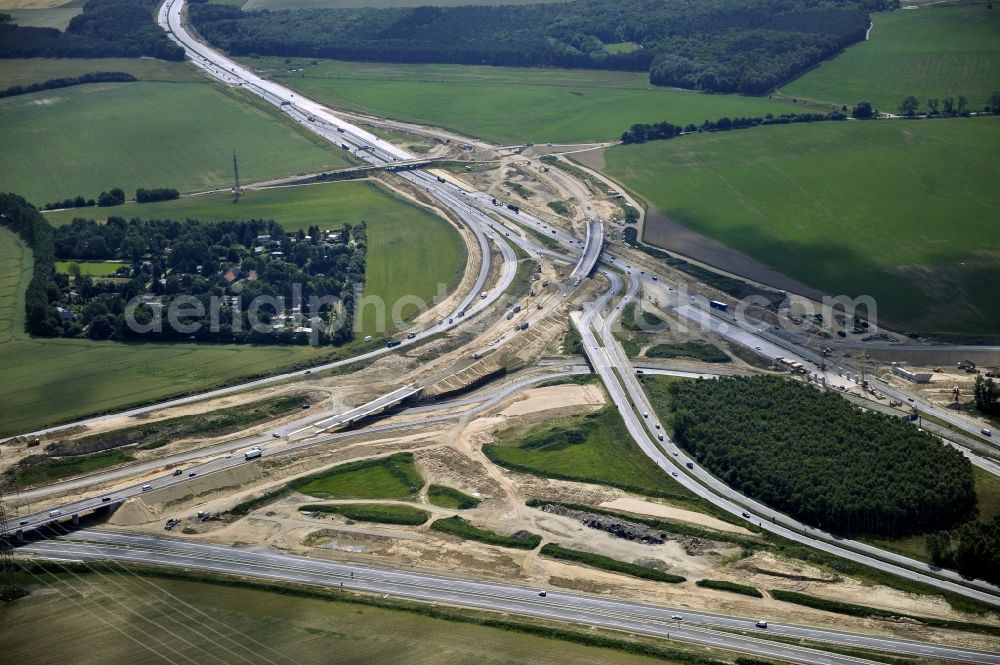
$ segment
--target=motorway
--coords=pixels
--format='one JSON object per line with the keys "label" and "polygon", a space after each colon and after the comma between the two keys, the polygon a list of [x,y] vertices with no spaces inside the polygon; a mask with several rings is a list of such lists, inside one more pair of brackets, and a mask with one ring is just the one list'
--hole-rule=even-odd
{"label": "motorway", "polygon": [[923,656],[967,662],[1000,664],[1000,655],[954,647],[899,639],[769,622],[766,629],[756,628],[755,622],[763,617],[739,618],[631,602],[553,589],[541,598],[537,588],[318,560],[278,553],[231,548],[163,538],[89,530],[82,531],[57,540],[41,541],[23,546],[20,551],[51,560],[88,562],[105,560],[172,567],[294,583],[304,583],[398,598],[481,609],[604,628],[732,650],[740,654],[774,658],[795,663],[843,665],[860,659],[728,632],[741,631],[834,644],[838,646],[877,650],[899,655]]}
{"label": "motorway", "polygon": [[[646,454],[666,472],[700,496],[734,514],[741,514],[751,506],[754,520],[767,530],[818,549],[995,605],[1000,605],[996,589],[980,582],[967,583],[948,571],[932,571],[924,564],[869,547],[880,559],[845,549],[836,537],[799,525],[789,518],[752,503],[712,478],[700,468],[686,469],[683,465],[687,461],[650,418],[641,418],[637,412],[653,413],[630,362],[611,333],[611,328],[621,308],[638,293],[643,282],[625,265],[630,290],[606,318],[600,314],[623,288],[622,280],[616,272],[605,272],[612,287],[582,313],[574,312],[571,317],[581,333],[588,356],[622,414],[629,432]],[[554,255],[571,259],[585,243],[560,229],[554,229],[523,211],[515,212],[502,205],[495,205],[486,193],[468,191],[450,183],[443,183],[424,171],[408,171],[398,175],[424,189],[455,214],[477,238],[483,259],[475,285],[451,315],[455,326],[493,304],[512,283],[516,269],[515,257],[507,241],[514,242],[535,256],[553,255],[552,251],[539,249],[530,238],[505,233],[504,238],[490,237],[490,230],[497,231],[497,221],[490,215],[500,215],[508,221],[550,237],[568,250],[569,254]],[[198,66],[229,84],[241,86],[283,108],[289,116],[320,134],[349,146],[351,153],[368,162],[382,164],[407,160],[413,156],[336,117],[318,104],[302,98],[271,82],[263,80],[193,39],[180,25],[180,11],[183,0],[169,0],[161,7],[160,21],[189,52]],[[600,624],[646,634],[664,635],[665,623],[677,638],[701,644],[726,645],[745,638],[690,629],[661,619],[654,621],[644,614],[627,620],[616,616]],[[752,647],[745,642],[727,648],[799,662],[848,662],[844,657],[827,655],[777,654],[772,650],[797,648],[754,640]],[[537,596],[518,602],[476,596],[463,601],[442,600],[475,607],[486,607],[539,616]],[[542,603],[546,617],[597,625],[595,615],[585,613],[576,605],[565,605],[550,597]],[[50,556],[83,557],[110,554],[83,550],[90,544],[58,542],[30,544],[29,550]],[[504,274],[486,299],[477,299],[489,273],[490,240],[495,240],[504,261]],[[237,391],[304,375],[302,371],[145,408],[151,410]],[[359,433],[344,432],[291,444],[281,450],[266,448],[265,454],[280,454],[299,446],[320,445]],[[132,543],[124,550],[119,542],[113,555],[169,564],[162,553],[136,553],[136,544]],[[239,455],[211,461],[215,466],[186,470],[202,474],[216,472],[245,461]],[[386,353],[389,349],[381,349],[361,356],[319,367],[313,371],[337,367]],[[444,323],[420,332],[415,339],[403,343],[414,343],[453,325]],[[608,269],[620,270],[626,258],[605,252]],[[188,480],[182,477],[165,477],[150,483],[155,488]],[[132,487],[111,497],[116,501],[142,492],[141,487]],[[996,662],[981,659],[984,655],[970,653],[963,656],[940,656],[979,662]],[[748,337],[739,343],[761,345],[762,336],[746,330]],[[591,245],[585,247],[577,266],[588,263]],[[72,503],[62,512],[90,509]],[[153,539],[156,545],[144,544],[147,549],[163,548],[161,539]],[[250,565],[245,559],[236,564],[231,559],[228,568]],[[86,505],[92,508],[102,497],[92,497]],[[903,653],[912,653],[894,645],[886,648]],[[205,547],[187,542],[170,546]],[[642,277],[647,285],[657,281],[655,277]],[[365,434],[377,433],[383,429],[377,427],[366,430]],[[51,521],[47,514],[37,516],[40,521]],[[396,595],[417,598],[398,589]],[[434,596],[428,592],[418,598],[426,600]],[[390,571],[379,571],[384,575],[403,575]],[[664,436],[664,449],[656,442]],[[927,644],[918,648],[936,649]],[[600,342],[593,329],[599,329]],[[565,594],[554,594],[560,601]],[[305,570],[294,573],[305,575]]]}
{"label": "motorway", "polygon": [[[663,470],[694,493],[733,515],[744,517],[769,532],[843,558],[908,579],[924,583],[1000,607],[1000,588],[978,580],[965,580],[958,574],[856,541],[850,541],[804,524],[747,497],[721,482],[687,456],[670,438],[659,422],[629,360],[613,335],[612,326],[626,304],[635,298],[642,286],[633,269],[628,272],[629,290],[606,318],[600,313],[622,288],[622,280],[616,273],[608,273],[612,286],[605,294],[582,312],[572,312],[571,318],[581,335],[584,350],[618,408],[632,437],[647,456]],[[599,330],[600,342],[592,329]]]}
{"label": "motorway", "polygon": [[[257,464],[259,459],[288,455],[309,448],[347,442],[353,439],[398,433],[430,424],[475,416],[493,407],[519,392],[538,384],[569,376],[589,373],[589,368],[579,365],[554,365],[543,373],[519,378],[478,390],[471,395],[432,405],[412,408],[413,413],[428,413],[418,420],[379,425],[359,430],[349,430],[318,436],[319,431],[294,442],[287,438],[279,440],[272,436],[260,435],[233,440],[134,465],[94,474],[20,493],[19,499],[32,499],[134,477],[144,473],[157,473],[188,462],[213,458],[181,469],[179,474],[168,473],[107,492],[58,506],[58,515],[53,516],[48,509],[33,512],[8,520],[5,527],[10,533],[25,532],[68,520],[73,516],[91,512],[108,506],[117,507],[125,500],[146,493],[187,483],[193,479],[200,478],[249,464]],[[412,388],[405,387],[342,414],[322,417],[344,422],[363,413],[371,414],[399,403],[404,395],[413,395]],[[262,456],[247,460],[243,454],[251,447],[259,448]],[[298,419],[285,428],[298,427],[313,418]],[[460,405],[473,407],[458,413],[451,412]],[[448,411],[443,415],[433,415],[433,411]]]}

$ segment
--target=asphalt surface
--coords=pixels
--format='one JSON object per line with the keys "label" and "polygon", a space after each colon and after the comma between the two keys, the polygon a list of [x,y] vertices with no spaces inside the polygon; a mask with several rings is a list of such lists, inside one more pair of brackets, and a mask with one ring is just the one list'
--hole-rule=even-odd
{"label": "asphalt surface", "polygon": [[398,598],[476,608],[612,629],[727,649],[744,654],[810,664],[835,664],[858,663],[859,659],[728,632],[736,630],[788,638],[813,640],[841,646],[878,650],[892,653],[980,663],[1000,663],[1000,655],[948,646],[809,627],[768,622],[767,628],[757,628],[756,622],[767,617],[738,618],[548,589],[545,597],[538,596],[541,589],[512,584],[475,580],[310,559],[281,553],[231,548],[155,537],[86,530],[58,540],[42,541],[24,546],[18,551],[49,559],[84,562],[110,560],[246,576],[277,581],[306,583]]}

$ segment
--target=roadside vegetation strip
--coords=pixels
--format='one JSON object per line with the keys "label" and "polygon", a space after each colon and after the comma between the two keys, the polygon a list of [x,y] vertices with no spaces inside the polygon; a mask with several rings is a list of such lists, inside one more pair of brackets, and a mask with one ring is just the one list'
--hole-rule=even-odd
{"label": "roadside vegetation strip", "polygon": [[465,539],[505,547],[529,550],[535,549],[541,542],[540,536],[526,532],[519,532],[512,535],[503,535],[489,530],[476,527],[466,520],[458,516],[438,519],[429,526],[433,530],[452,535]]}
{"label": "roadside vegetation strip", "polygon": [[410,506],[387,504],[309,504],[298,507],[298,511],[309,513],[313,512],[338,514],[350,520],[390,524],[411,525],[422,525],[431,517],[429,512]]}
{"label": "roadside vegetation strip", "polygon": [[[213,593],[212,588],[252,591],[291,598],[319,600],[327,603],[394,611],[455,623],[507,631],[516,634],[515,644],[520,645],[528,637],[545,638],[583,646],[617,651],[619,654],[598,654],[588,661],[589,654],[568,652],[565,644],[550,656],[541,644],[535,643],[522,650],[523,658],[554,665],[566,662],[609,662],[645,663],[647,658],[684,665],[755,665],[759,661],[743,658],[720,660],[694,648],[668,647],[655,638],[628,638],[617,632],[593,631],[581,632],[561,624],[528,618],[518,619],[497,618],[495,614],[468,610],[461,610],[373,595],[355,593],[296,583],[280,583],[140,564],[53,562],[17,562],[22,572],[16,573],[27,586],[50,585],[81,575],[138,575],[155,579],[209,585],[208,594]],[[419,638],[439,633],[440,627],[429,626],[415,631],[410,643],[400,643],[400,649],[412,648]],[[428,658],[411,662],[439,665],[441,661],[441,649],[432,647]],[[298,632],[290,631],[283,626],[275,635],[293,635],[290,648],[303,644]],[[282,613],[281,617],[328,615],[329,613],[291,610]],[[382,662],[368,647],[357,658],[372,663]],[[468,636],[477,646],[486,643],[497,645],[489,636]],[[359,631],[363,625],[370,634],[374,617],[365,615],[357,625]],[[134,662],[149,653],[137,646],[136,656],[122,662]],[[271,608],[278,604],[270,598],[260,600],[260,606]],[[253,601],[235,599],[236,606],[254,607]],[[25,653],[36,653],[35,641],[29,641]],[[314,637],[330,631],[306,628]],[[398,652],[392,652],[385,662],[398,662]],[[52,626],[47,622],[32,621],[31,626]],[[346,644],[355,643],[357,638],[349,632]],[[50,607],[76,609],[70,604],[55,605]],[[385,633],[379,632],[378,644],[385,643]],[[177,589],[170,589],[175,595],[186,597]],[[128,647],[136,646],[134,642],[125,641]],[[352,608],[351,615],[363,612]],[[453,630],[448,636],[454,641],[455,635]],[[322,662],[318,659],[298,662]],[[643,659],[633,661],[630,656]]]}
{"label": "roadside vegetation strip", "polygon": [[[986,257],[1000,248],[1000,231],[986,221],[995,218],[999,209],[993,191],[1000,174],[1000,118],[985,117],[916,121],[877,121],[809,124],[687,136],[672,141],[615,147],[605,151],[606,172],[671,220],[744,253],[794,279],[828,293],[871,296],[878,304],[879,322],[922,333],[994,339],[1000,329],[1000,302],[987,285],[1000,281],[1000,266]],[[663,238],[654,216],[647,216],[643,240],[651,243]],[[858,163],[885,176],[876,184],[856,176]],[[717,196],[721,186],[733,196]],[[921,176],[935,172],[933,182]]]}
{"label": "roadside vegetation strip", "polygon": [[592,553],[562,547],[551,542],[541,547],[540,554],[565,561],[570,561],[609,571],[616,572],[639,578],[668,583],[680,583],[686,581],[685,577],[671,574],[645,566],[625,562],[609,557]]}
{"label": "roadside vegetation strip", "polygon": [[386,457],[362,460],[346,464],[290,482],[287,488],[315,497],[329,499],[408,499],[421,489],[424,483],[416,467],[412,453],[397,453]]}
{"label": "roadside vegetation strip", "polygon": [[758,598],[763,598],[763,594],[756,588],[752,586],[721,580],[702,579],[697,581],[696,585],[703,588],[707,588],[735,593]]}
{"label": "roadside vegetation strip", "polygon": [[775,599],[830,612],[859,617],[882,619],[915,621],[930,626],[980,633],[993,636],[1000,636],[1000,627],[970,622],[964,622],[938,618],[917,616],[904,613],[828,599],[793,591],[779,590],[769,590],[770,595]]}
{"label": "roadside vegetation strip", "polygon": [[880,110],[896,113],[897,104],[907,95],[915,95],[924,106],[929,98],[966,95],[973,111],[981,111],[989,96],[999,87],[995,74],[1000,68],[1000,48],[996,36],[1000,30],[1000,14],[985,3],[962,3],[957,6],[935,6],[931,3],[914,10],[879,13],[872,16],[874,26],[868,40],[851,46],[831,60],[823,63],[780,89],[781,97],[818,100],[835,105],[851,105],[862,99],[870,100]]}
{"label": "roadside vegetation strip", "polygon": [[7,470],[3,475],[15,482],[20,489],[98,470],[128,462],[135,461],[134,457],[122,451],[111,450],[88,455],[58,458],[47,458],[43,456],[29,456],[18,465]]}
{"label": "roadside vegetation strip", "polygon": [[475,508],[481,503],[481,500],[450,487],[435,484],[431,484],[428,488],[427,495],[429,502],[434,505],[445,508],[451,508],[463,510]]}
{"label": "roadside vegetation strip", "polygon": [[716,346],[711,343],[692,341],[673,344],[658,344],[647,349],[644,355],[651,358],[690,358],[708,363],[727,363],[731,361],[729,356]]}
{"label": "roadside vegetation strip", "polygon": [[156,422],[73,439],[62,439],[46,445],[38,454],[28,456],[6,471],[4,475],[13,477],[23,486],[89,472],[135,459],[126,452],[113,450],[124,447],[134,448],[140,450],[158,448],[174,440],[196,436],[217,436],[236,431],[299,408],[304,399],[300,393],[205,413],[179,417]]}

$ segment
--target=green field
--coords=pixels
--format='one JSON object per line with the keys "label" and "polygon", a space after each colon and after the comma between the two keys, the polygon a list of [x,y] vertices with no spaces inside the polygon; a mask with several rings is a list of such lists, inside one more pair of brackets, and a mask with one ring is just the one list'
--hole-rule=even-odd
{"label": "green field", "polygon": [[26,85],[43,82],[51,79],[78,76],[87,73],[102,71],[117,71],[129,73],[141,81],[172,82],[204,82],[205,80],[195,69],[182,62],[171,62],[147,58],[56,59],[35,58],[31,59],[0,59],[0,90],[15,85]]}
{"label": "green field", "polygon": [[[727,95],[711,95],[649,86],[647,73],[486,67],[451,65],[421,65],[354,63],[323,60],[316,66],[298,58],[288,65],[280,58],[249,60],[251,66],[329,105],[375,113],[393,118],[447,127],[461,132],[499,142],[580,142],[594,140],[616,140],[632,123],[670,121],[678,125],[726,116],[760,115],[806,110],[801,106],[778,100]],[[289,73],[288,69],[301,69],[305,71]]]}
{"label": "green field", "polygon": [[[493,462],[505,467],[543,476],[611,485],[656,496],[667,496],[681,499],[690,496],[685,489],[668,476],[641,451],[629,435],[619,415],[612,409],[606,409],[591,415],[537,428],[525,433],[510,430],[502,433],[500,443],[483,446],[484,452]],[[582,433],[583,442],[570,442],[566,434]]]}
{"label": "green field", "polygon": [[917,9],[873,14],[874,27],[868,41],[857,44],[784,87],[781,91],[786,96],[850,105],[867,98],[880,110],[895,113],[902,98],[912,94],[919,99],[925,111],[927,98],[966,95],[972,110],[981,110],[989,95],[1000,87],[1000,12],[980,3],[955,6],[927,6]]}
{"label": "green field", "polygon": [[447,518],[438,519],[429,526],[433,530],[452,535],[468,540],[472,540],[498,546],[530,550],[535,549],[541,542],[541,537],[535,534],[521,532],[510,535],[500,534],[490,530],[477,527],[458,515]]}
{"label": "green field", "polygon": [[[70,210],[46,214],[46,220],[57,226],[69,223],[74,217],[81,216],[103,220],[109,215],[150,218],[197,219],[205,221],[219,221],[231,219],[276,219],[288,230],[318,225],[324,228],[366,221],[368,228],[368,245],[365,296],[379,296],[386,304],[386,321],[390,330],[393,303],[401,302],[404,297],[413,297],[428,303],[442,289],[447,292],[457,283],[465,264],[465,250],[461,238],[448,222],[395,196],[375,183],[367,181],[343,181],[320,185],[248,191],[235,206],[227,193],[145,204],[127,204],[113,208]],[[362,335],[380,333],[377,310],[373,307],[363,309]],[[401,309],[404,320],[417,311],[413,306]]]}
{"label": "green field", "polygon": [[0,10],[0,13],[6,13],[12,16],[12,23],[25,27],[42,27],[63,30],[67,27],[71,19],[82,11],[85,0],[72,0],[60,6],[44,8],[33,8]]}
{"label": "green field", "polygon": [[109,277],[114,276],[119,268],[125,267],[129,267],[129,264],[122,262],[82,261],[73,262],[71,261],[55,261],[56,272],[66,274],[70,274],[70,266],[75,265],[79,267],[81,275],[96,277]]}
{"label": "green field", "polygon": [[920,121],[845,122],[763,127],[735,132],[696,135],[663,142],[616,147],[605,152],[607,171],[674,220],[739,250],[806,284],[836,295],[875,297],[881,322],[928,334],[953,334],[994,339],[1000,332],[1000,302],[994,288],[1000,277],[1000,195],[996,186],[1000,173],[1000,119],[984,118]]}
{"label": "green field", "polygon": [[[380,665],[461,665],[472,662],[500,665],[529,662],[539,665],[557,665],[568,662],[580,665],[645,665],[692,662],[691,657],[708,653],[692,651],[681,660],[648,657],[515,631],[426,616],[415,612],[209,583],[117,574],[77,573],[26,578],[39,589],[28,597],[0,607],[0,648],[6,662],[34,663],[38,665],[130,665],[134,663],[220,663],[324,665],[334,662]],[[93,648],[81,648],[81,634]],[[617,640],[634,640],[615,633]]]}
{"label": "green field", "polygon": [[279,111],[253,103],[244,93],[229,91],[210,83],[139,82],[123,84],[90,84],[0,99],[0,172],[4,172],[4,190],[18,193],[37,205],[81,194],[93,199],[102,191],[118,185],[131,195],[137,187],[173,187],[183,191],[199,191],[232,185],[232,150],[239,152],[241,179],[246,182],[346,166],[343,151],[328,143],[321,146],[295,127],[278,120]]}
{"label": "green field", "polygon": [[386,457],[360,461],[341,465],[330,470],[290,483],[290,488],[307,495],[327,499],[408,499],[422,487],[423,481],[414,463],[412,453],[399,453]]}

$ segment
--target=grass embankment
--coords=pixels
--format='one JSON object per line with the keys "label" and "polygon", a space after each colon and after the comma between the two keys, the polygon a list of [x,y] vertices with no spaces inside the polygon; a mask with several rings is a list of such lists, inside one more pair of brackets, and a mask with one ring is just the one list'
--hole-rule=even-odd
{"label": "grass embankment", "polygon": [[882,111],[896,113],[901,100],[908,95],[916,95],[925,111],[927,98],[966,95],[972,110],[981,111],[989,95],[1000,87],[996,74],[1000,67],[1000,14],[983,3],[935,7],[932,2],[917,9],[873,14],[874,27],[868,41],[855,44],[833,59],[822,64],[781,89],[782,95],[825,101],[839,106],[845,104],[849,106],[866,98]]}
{"label": "grass embankment", "polygon": [[757,598],[763,598],[763,594],[754,587],[722,580],[717,580],[703,579],[697,581],[696,585],[700,587],[730,592]]}
{"label": "grass embankment", "polygon": [[[658,663],[725,665],[719,656],[694,648],[676,648],[656,640],[602,631],[578,631],[565,625],[434,606],[297,585],[286,585],[170,570],[129,567],[127,572],[116,564],[49,563],[43,566],[32,563],[32,572],[19,574],[30,587],[42,591],[0,608],[0,647],[7,660],[52,665],[71,662],[81,665],[121,665],[150,661],[150,644],[170,644],[172,661],[203,662],[206,653],[219,653],[219,631],[238,637],[225,642],[227,658],[252,664],[282,662],[312,665],[328,664],[333,652],[339,661],[385,665],[402,662],[414,665],[456,665],[482,660],[485,652],[506,662],[529,662],[550,665],[572,662],[581,665],[651,665]],[[111,584],[116,611],[140,618],[131,630],[141,630],[144,640],[133,640],[128,631],[121,631],[108,611],[108,596],[100,589]],[[79,634],[86,632],[100,649],[80,650]],[[70,602],[51,602],[52,595],[49,591]],[[184,607],[199,607],[200,613],[185,612]],[[113,621],[94,621],[101,616]]]}
{"label": "grass embankment", "polygon": [[689,492],[669,477],[642,453],[630,437],[620,417],[614,409],[606,408],[589,415],[534,429],[524,434],[511,430],[501,432],[499,443],[485,445],[482,450],[492,462],[509,469],[548,477],[610,485],[643,494],[686,501],[695,498]]}
{"label": "grass embankment", "polygon": [[225,89],[209,82],[137,82],[125,84],[90,84],[0,99],[0,169],[5,175],[4,190],[19,193],[37,205],[78,195],[92,198],[116,185],[130,194],[138,187],[173,187],[185,192],[232,186],[232,150],[238,151],[241,179],[246,182],[342,167],[349,164],[340,148],[307,136],[302,129],[281,120],[279,110],[252,100],[247,93]]}
{"label": "grass embankment", "polygon": [[981,633],[1000,637],[1000,628],[988,625],[969,622],[962,622],[937,618],[916,616],[898,612],[822,598],[793,591],[779,590],[769,590],[770,595],[775,599],[825,611],[859,617],[864,617],[882,619],[907,619],[931,626]]}
{"label": "grass embankment", "polygon": [[[651,123],[666,120],[679,124],[700,123],[707,118],[777,114],[803,110],[802,106],[779,100],[731,95],[713,95],[649,86],[647,73],[515,68],[425,64],[414,65],[324,61],[312,66],[309,59],[293,59],[290,65],[280,58],[249,60],[249,64],[278,80],[332,106],[353,109],[420,123],[442,126],[502,143],[531,141],[561,143],[616,140],[632,123]],[[518,113],[508,112],[514,106]]]}
{"label": "grass embankment", "polygon": [[481,500],[450,487],[435,484],[431,484],[428,488],[427,493],[427,497],[429,502],[434,505],[445,508],[458,509],[462,510],[475,508],[480,504]]}
{"label": "grass embankment", "polygon": [[110,450],[90,455],[45,460],[16,471],[16,481],[19,488],[24,488],[94,471],[124,463],[134,461],[134,457],[122,451]]}
{"label": "grass embankment", "polygon": [[452,535],[468,540],[473,540],[491,545],[528,550],[535,549],[541,542],[541,537],[535,534],[524,532],[512,535],[505,535],[477,527],[459,516],[439,519],[432,523],[430,529]]}
{"label": "grass embankment", "polygon": [[649,580],[668,583],[680,583],[686,581],[686,578],[644,566],[625,562],[605,556],[562,547],[552,543],[548,543],[539,550],[542,555],[566,561],[584,564],[588,566]]}
{"label": "grass embankment", "polygon": [[361,460],[345,464],[297,479],[263,494],[241,502],[232,507],[229,512],[238,516],[243,516],[280,498],[293,491],[324,499],[385,499],[404,500],[411,499],[422,487],[424,483],[415,465],[412,453],[404,452],[385,457]]}
{"label": "grass embankment", "polygon": [[1000,280],[1000,266],[994,258],[1000,247],[1000,228],[991,222],[1000,215],[1000,201],[994,187],[1000,175],[1000,118],[825,123],[762,127],[744,131],[696,135],[670,141],[615,147],[606,152],[607,172],[648,200],[653,207],[682,224],[745,253],[791,277],[829,293],[874,297],[880,321],[923,333],[994,337],[1000,329],[1000,303],[990,286]]}
{"label": "grass embankment", "polygon": [[[236,219],[276,219],[287,230],[310,227],[331,228],[365,221],[368,229],[368,245],[364,295],[384,304],[364,307],[360,336],[393,330],[396,318],[407,321],[418,312],[415,304],[406,305],[406,298],[429,304],[437,294],[450,292],[461,277],[466,257],[465,247],[457,231],[445,220],[398,197],[377,183],[369,181],[343,181],[316,185],[246,192],[236,206],[227,193],[146,204],[133,203],[106,209],[71,210],[45,214],[52,225],[64,225],[77,216],[105,218],[109,215],[150,218],[213,221]],[[383,322],[378,321],[381,307]],[[392,312],[399,302],[399,312]]]}
{"label": "grass embankment", "polygon": [[426,511],[410,506],[391,504],[310,504],[299,507],[299,511],[339,514],[350,520],[390,524],[411,525],[422,525],[430,518],[430,514]]}
{"label": "grass embankment", "polygon": [[651,358],[689,358],[708,363],[723,363],[730,362],[729,356],[715,345],[708,343],[691,341],[674,344],[658,344],[647,349],[644,355]]}
{"label": "grass embankment", "polygon": [[328,499],[405,499],[410,498],[421,489],[424,483],[416,467],[412,453],[397,453],[387,457],[357,461],[336,467],[330,470],[290,482],[287,487],[307,495]]}

